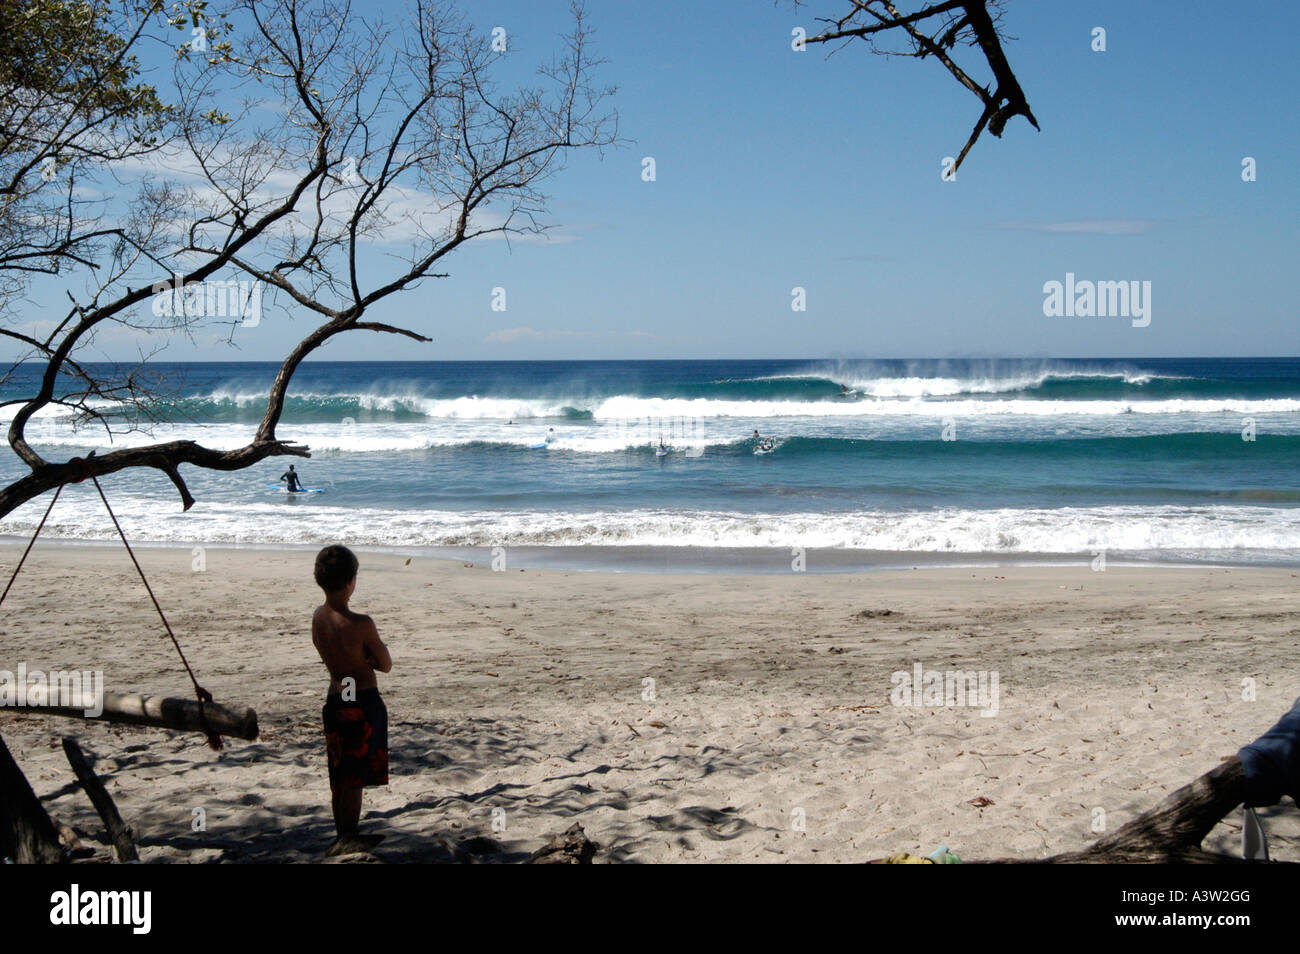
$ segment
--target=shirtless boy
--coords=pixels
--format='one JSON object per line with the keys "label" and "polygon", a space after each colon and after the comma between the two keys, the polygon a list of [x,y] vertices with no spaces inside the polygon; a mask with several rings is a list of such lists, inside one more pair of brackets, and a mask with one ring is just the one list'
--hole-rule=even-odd
{"label": "shirtless boy", "polygon": [[328,853],[334,855],[368,849],[382,840],[382,836],[361,837],[358,833],[363,787],[388,784],[387,712],[377,687],[376,672],[390,673],[393,661],[371,618],[348,609],[348,602],[355,589],[359,562],[351,550],[338,544],[322,548],[315,561],[314,578],[325,594],[325,603],[316,609],[312,623],[312,640],[332,679],[322,714],[324,724],[333,813],[338,836]]}

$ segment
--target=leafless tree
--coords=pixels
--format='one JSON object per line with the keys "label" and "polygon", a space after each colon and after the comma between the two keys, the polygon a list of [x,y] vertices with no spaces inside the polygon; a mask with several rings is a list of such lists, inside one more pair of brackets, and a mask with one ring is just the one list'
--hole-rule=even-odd
{"label": "leafless tree", "polygon": [[[12,282],[0,308],[0,332],[28,349],[3,378],[13,386],[25,361],[42,365],[32,391],[16,400],[7,440],[31,473],[0,490],[0,516],[62,482],[144,466],[167,473],[188,509],[194,502],[179,465],[234,471],[275,455],[309,456],[309,449],[276,434],[292,374],[306,356],[345,331],[375,331],[429,341],[425,333],[368,318],[379,302],[439,277],[445,257],[476,237],[540,232],[546,228],[544,186],[570,150],[614,144],[617,120],[607,105],[612,89],[595,85],[590,27],[579,4],[560,53],[539,67],[532,85],[505,85],[497,77],[516,68],[512,56],[444,0],[414,0],[409,19],[393,23],[341,0],[241,0],[215,14],[200,7],[187,20],[167,23],[184,31],[163,102],[126,123],[93,101],[51,101],[27,89],[27,137],[0,141],[0,166],[14,190],[5,215],[24,223],[25,249],[0,247],[0,274]],[[265,290],[281,306],[312,317],[316,326],[287,354],[270,389],[265,415],[246,445],[223,451],[188,440],[117,449],[83,461],[46,461],[24,433],[36,412],[57,404],[112,431],[136,427],[157,397],[157,380],[142,363],[116,373],[84,362],[81,355],[101,329],[118,326],[176,335],[242,319],[223,306],[232,287],[242,296]],[[23,326],[15,303],[25,267],[66,279],[71,307],[39,334]],[[120,32],[135,22],[162,15],[161,5],[126,6],[114,26]],[[95,175],[102,194],[97,209],[78,206],[78,187]],[[121,56],[163,35],[138,24]],[[359,260],[381,241],[389,253],[387,272]],[[90,128],[66,127],[60,116],[100,117]],[[38,179],[47,155],[62,178]],[[74,278],[86,283],[85,293],[73,293]]]}

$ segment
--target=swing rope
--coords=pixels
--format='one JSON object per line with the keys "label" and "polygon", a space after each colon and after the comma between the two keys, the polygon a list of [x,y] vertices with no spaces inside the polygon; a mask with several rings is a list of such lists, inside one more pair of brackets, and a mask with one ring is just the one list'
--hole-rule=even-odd
{"label": "swing rope", "polygon": [[61,483],[56,489],[51,502],[22,555],[2,594],[0,594],[0,604],[2,604],[18,575],[39,534],[43,528],[63,488]]}
{"label": "swing rope", "polygon": [[[220,735],[213,730],[206,717],[204,705],[214,701],[211,693],[200,685],[144,573],[96,476],[91,472],[88,459],[74,458],[69,461],[69,465],[80,465],[81,475],[70,480],[75,483],[90,477],[127,551],[175,649],[193,685],[198,702],[199,726],[206,736],[209,746],[215,750],[221,750],[223,745]],[[70,481],[66,479],[58,485],[48,508],[37,527],[0,598],[2,604],[46,522],[63,488]]]}

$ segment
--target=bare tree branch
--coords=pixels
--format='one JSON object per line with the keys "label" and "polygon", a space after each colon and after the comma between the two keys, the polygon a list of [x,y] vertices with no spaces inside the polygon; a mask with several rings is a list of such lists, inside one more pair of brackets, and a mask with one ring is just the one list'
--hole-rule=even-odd
{"label": "bare tree branch", "polygon": [[[310,456],[307,448],[276,436],[292,376],[303,360],[334,337],[350,331],[376,331],[428,342],[427,334],[365,317],[380,302],[448,273],[437,269],[443,259],[477,237],[541,232],[547,200],[540,186],[560,169],[567,151],[615,144],[618,118],[604,106],[613,89],[596,86],[586,14],[577,4],[562,55],[538,68],[539,85],[501,90],[495,80],[504,56],[446,0],[415,0],[408,22],[392,22],[341,0],[235,0],[220,12],[192,11],[194,24],[211,24],[222,40],[202,53],[184,43],[173,67],[170,94],[146,151],[89,152],[59,192],[64,213],[40,241],[0,253],[0,279],[38,259],[54,274],[89,278],[89,294],[71,297],[74,306],[47,336],[19,326],[0,329],[44,367],[32,392],[19,401],[8,431],[9,444],[32,473],[0,491],[0,516],[61,482],[143,465],[168,474],[187,508],[194,502],[178,467],[236,470],[275,455]],[[98,330],[115,325],[159,339],[229,324],[232,338],[238,317],[206,308],[213,286],[224,290],[238,279],[269,291],[278,307],[319,321],[286,355],[268,392],[267,409],[248,445],[222,452],[188,441],[163,442],[62,463],[47,461],[27,441],[26,426],[46,406],[67,407],[113,431],[122,417],[104,412],[102,402],[132,410],[128,430],[151,418],[155,381],[139,369],[111,378],[82,358]],[[124,197],[90,217],[74,196],[77,183],[110,171],[124,185]],[[7,156],[0,106],[0,173],[14,166],[20,184],[41,164],[28,153],[52,148],[30,135]],[[363,251],[404,247],[387,269],[360,264]],[[28,126],[69,129],[34,106]],[[0,207],[0,223],[26,213],[17,200]],[[152,34],[137,25],[126,48]],[[18,316],[3,309],[0,324],[14,325]]]}
{"label": "bare tree branch", "polygon": [[[867,43],[873,52],[892,56],[935,57],[958,82],[981,100],[982,111],[966,143],[955,160],[953,171],[959,168],[984,130],[1000,138],[1007,122],[1015,116],[1022,116],[1037,130],[1039,125],[1028,104],[1024,93],[1003,51],[1003,36],[998,27],[1004,0],[946,0],[926,5],[910,13],[903,13],[892,0],[843,0],[850,8],[838,18],[818,18],[828,26],[823,32],[807,38],[806,43],[826,43],[843,39],[860,39]],[[949,51],[959,45],[978,47],[993,76],[992,89],[975,81],[955,60]],[[891,31],[900,31],[910,39],[910,48],[903,50],[877,47],[876,38]],[[809,0],[795,0],[796,7]]]}

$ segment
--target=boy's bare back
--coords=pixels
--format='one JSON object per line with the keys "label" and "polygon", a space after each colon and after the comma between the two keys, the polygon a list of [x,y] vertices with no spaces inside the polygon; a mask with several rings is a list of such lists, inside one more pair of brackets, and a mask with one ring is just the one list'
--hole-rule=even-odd
{"label": "boy's bare back", "polygon": [[387,673],[392,669],[392,660],[387,648],[380,638],[373,620],[367,615],[355,613],[345,607],[338,608],[327,603],[316,608],[312,623],[312,640],[331,676],[331,692],[342,692],[342,680],[349,677],[355,680],[355,689],[377,688],[376,671]]}

